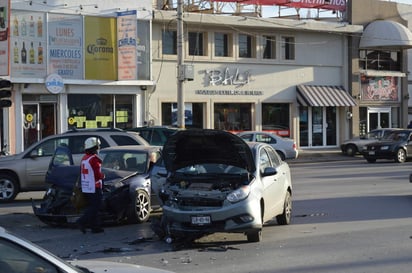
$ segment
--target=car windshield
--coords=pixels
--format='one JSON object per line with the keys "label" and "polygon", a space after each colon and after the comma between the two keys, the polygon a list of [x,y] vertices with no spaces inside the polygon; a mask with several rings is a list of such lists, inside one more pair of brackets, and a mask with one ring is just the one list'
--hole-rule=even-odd
{"label": "car windshield", "polygon": [[208,163],[206,164],[198,164],[182,168],[176,171],[177,173],[187,175],[208,174],[246,174],[247,170],[245,169],[230,165],[222,164],[218,164]]}
{"label": "car windshield", "polygon": [[390,134],[387,138],[388,140],[399,141],[403,141],[407,140],[407,139],[409,135],[407,132],[394,132]]}
{"label": "car windshield", "polygon": [[101,167],[108,168],[118,170],[123,170],[136,172],[141,173],[145,173],[149,165],[148,162],[148,154],[144,152],[138,151],[101,151],[100,156],[103,162]]}

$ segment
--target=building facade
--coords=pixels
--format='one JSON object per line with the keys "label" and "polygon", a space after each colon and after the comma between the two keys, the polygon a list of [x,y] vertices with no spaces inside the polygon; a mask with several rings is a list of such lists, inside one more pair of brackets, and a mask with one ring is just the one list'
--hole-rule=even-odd
{"label": "building facade", "polygon": [[8,39],[1,41],[3,48],[8,48],[3,56],[10,56],[7,61],[1,60],[0,65],[1,78],[10,80],[13,84],[12,97],[12,107],[1,109],[2,129],[2,145],[7,144],[11,153],[17,153],[46,136],[66,131],[73,128],[79,129],[90,128],[127,128],[143,125],[145,118],[146,91],[153,88],[154,83],[151,78],[150,44],[151,34],[152,4],[150,0],[127,1],[123,0],[107,0],[95,2],[87,1],[35,1],[14,1],[2,0],[3,11],[8,11],[7,15],[9,35]]}
{"label": "building facade", "polygon": [[350,59],[349,74],[350,88],[358,103],[358,107],[353,107],[352,127],[351,136],[361,135],[375,128],[406,128],[411,118],[408,109],[412,104],[411,100],[412,90],[410,70],[412,66],[410,57],[412,45],[412,5],[401,4],[393,2],[372,0],[348,0],[347,20],[350,24],[364,25],[364,31],[361,36],[354,36],[350,38],[349,47],[349,55]]}
{"label": "building facade", "polygon": [[[231,131],[260,130],[273,131],[280,135],[294,138],[298,143],[300,148],[325,147],[337,147],[342,140],[348,137],[351,109],[357,104],[350,94],[349,78],[348,47],[349,37],[362,35],[363,26],[334,22],[324,22],[312,20],[300,20],[202,14],[188,12],[183,15],[184,27],[183,52],[184,68],[190,72],[183,85],[183,91],[185,110],[185,127],[213,128]],[[176,11],[156,10],[153,21],[153,73],[157,88],[151,93],[147,110],[149,118],[153,124],[166,125],[177,125],[176,105],[178,100],[177,80],[178,72],[176,63],[178,58]]]}

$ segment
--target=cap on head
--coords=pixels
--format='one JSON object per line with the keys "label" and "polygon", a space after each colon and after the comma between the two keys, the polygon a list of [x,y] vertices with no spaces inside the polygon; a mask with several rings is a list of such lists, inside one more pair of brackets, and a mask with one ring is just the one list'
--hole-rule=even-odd
{"label": "cap on head", "polygon": [[96,137],[90,137],[85,140],[85,147],[84,147],[86,150],[89,149],[100,146],[100,140]]}

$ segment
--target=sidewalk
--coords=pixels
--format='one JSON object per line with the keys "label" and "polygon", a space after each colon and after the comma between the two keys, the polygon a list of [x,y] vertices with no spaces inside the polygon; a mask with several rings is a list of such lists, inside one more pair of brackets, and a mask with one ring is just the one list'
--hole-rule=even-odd
{"label": "sidewalk", "polygon": [[298,158],[293,160],[287,160],[288,163],[296,163],[311,162],[334,161],[353,160],[358,159],[362,159],[364,158],[360,155],[356,155],[355,157],[348,156],[343,154],[339,148],[321,148],[317,149],[300,149],[299,151]]}

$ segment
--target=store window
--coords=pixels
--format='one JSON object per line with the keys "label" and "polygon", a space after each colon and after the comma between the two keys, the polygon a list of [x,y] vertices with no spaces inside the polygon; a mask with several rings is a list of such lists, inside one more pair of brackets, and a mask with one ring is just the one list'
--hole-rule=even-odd
{"label": "store window", "polygon": [[207,47],[205,43],[207,40],[207,35],[206,33],[198,32],[189,32],[188,35],[189,51],[189,55],[194,56],[206,56],[207,54],[206,49]]}
{"label": "store window", "polygon": [[254,58],[255,56],[255,52],[254,48],[255,44],[254,39],[251,35],[242,34],[239,34],[239,57],[246,58]]}
{"label": "store window", "polygon": [[273,131],[280,136],[289,137],[290,135],[290,115],[289,104],[285,103],[263,103],[262,106],[262,130]]}
{"label": "store window", "polygon": [[216,103],[214,106],[214,128],[216,129],[232,131],[240,131],[251,130],[252,124],[251,125],[252,117],[251,115],[252,111],[252,104],[248,103]]}
{"label": "store window", "polygon": [[284,36],[281,39],[282,60],[294,60],[295,58],[295,39],[294,37],[290,37]]}
{"label": "store window", "polygon": [[81,94],[68,95],[68,109],[69,113],[68,128],[110,128],[114,127],[124,129],[133,127],[133,107],[134,96],[130,95],[109,95],[89,94],[85,95]]}
{"label": "store window", "polygon": [[263,57],[265,59],[276,59],[276,37],[272,36],[264,36],[263,39],[264,39],[263,46],[264,46]]}
{"label": "store window", "polygon": [[360,69],[371,70],[396,71],[401,71],[401,64],[400,51],[380,50],[359,50],[359,63]]}
{"label": "store window", "polygon": [[162,32],[162,52],[163,54],[176,55],[177,53],[177,32],[175,31],[169,30],[165,30],[163,31]]}
{"label": "store window", "polygon": [[215,56],[220,57],[227,57],[232,56],[232,49],[231,51],[232,45],[232,37],[230,34],[222,33],[214,33],[214,36]]}
{"label": "store window", "polygon": [[[203,128],[203,109],[204,107],[202,103],[185,103],[185,128]],[[162,125],[169,126],[178,126],[178,110],[177,103],[162,103]]]}

